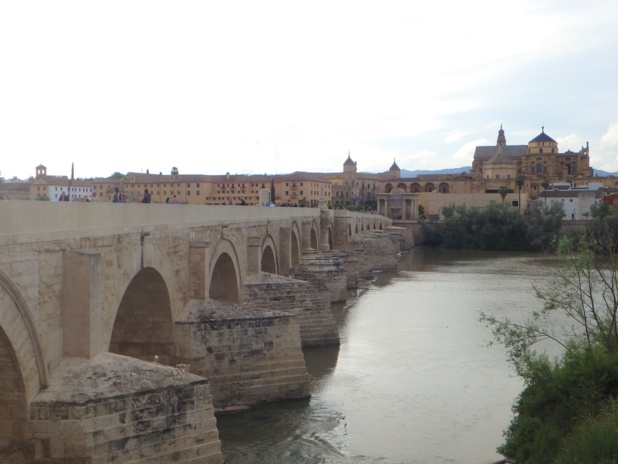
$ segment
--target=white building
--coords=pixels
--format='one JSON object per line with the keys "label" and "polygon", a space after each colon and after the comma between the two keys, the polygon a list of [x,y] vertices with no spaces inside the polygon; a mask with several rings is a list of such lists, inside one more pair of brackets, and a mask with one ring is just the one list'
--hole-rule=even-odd
{"label": "white building", "polygon": [[603,184],[599,182],[591,182],[587,184],[579,186],[566,183],[559,183],[553,184],[551,189],[541,192],[539,202],[545,202],[549,207],[553,203],[560,203],[565,213],[564,220],[583,220],[589,217],[591,206],[602,203],[605,193],[599,189],[603,188]]}

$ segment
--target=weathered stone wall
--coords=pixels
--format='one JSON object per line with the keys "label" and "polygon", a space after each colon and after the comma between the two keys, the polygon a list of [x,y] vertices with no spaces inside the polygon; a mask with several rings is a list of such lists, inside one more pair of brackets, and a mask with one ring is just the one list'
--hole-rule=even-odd
{"label": "weathered stone wall", "polygon": [[151,463],[170,462],[198,462],[206,464],[221,464],[222,457],[208,382],[204,379],[167,366],[142,362],[117,355],[103,354],[90,361],[72,358],[64,359],[54,375],[49,389],[39,394],[31,404],[29,425],[35,454],[33,461],[49,464],[101,464],[113,462]]}
{"label": "weathered stone wall", "polygon": [[[313,346],[338,345],[340,341],[336,322],[330,309],[330,302],[329,293],[319,280],[312,282],[263,273],[247,279],[243,291],[243,301],[250,301],[252,306],[272,310],[288,312],[297,316],[302,344],[304,347]],[[308,274],[307,278],[312,279],[312,275]]]}
{"label": "weathered stone wall", "polygon": [[359,276],[366,277],[373,271],[392,271],[397,270],[397,262],[396,257],[400,250],[398,241],[394,241],[392,237],[387,233],[383,232],[368,232],[353,237],[351,241],[351,247],[358,257]]}
{"label": "weathered stone wall", "polygon": [[346,270],[343,261],[337,255],[329,253],[319,254],[309,254],[302,255],[299,268],[290,269],[290,276],[301,280],[305,280],[312,284],[317,291],[321,292],[326,289],[330,297],[330,302],[341,302],[346,300],[347,296],[347,281]]}
{"label": "weathered stone wall", "polygon": [[358,287],[359,272],[358,261],[358,257],[355,253],[351,252],[339,251],[331,251],[332,256],[336,257],[342,261],[346,272],[346,277],[347,289],[354,289]]}
{"label": "weathered stone wall", "polygon": [[391,227],[386,228],[385,231],[391,238],[400,251],[404,251],[409,250],[415,247],[415,242],[414,237],[412,231],[404,227],[389,226]]}
{"label": "weathered stone wall", "polygon": [[176,321],[176,337],[179,357],[191,364],[192,371],[209,379],[214,406],[219,409],[253,405],[260,402],[309,397],[308,376],[301,348],[300,335],[296,317],[288,314],[256,308],[251,305],[237,305],[211,300],[203,302],[190,301],[187,319],[183,321]]}

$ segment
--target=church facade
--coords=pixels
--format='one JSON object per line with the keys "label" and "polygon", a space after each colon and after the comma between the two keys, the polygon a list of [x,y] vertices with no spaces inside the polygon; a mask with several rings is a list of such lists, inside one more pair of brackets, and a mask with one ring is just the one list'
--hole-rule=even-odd
{"label": "church facade", "polygon": [[592,177],[593,173],[589,163],[589,148],[588,143],[577,152],[569,150],[561,153],[557,142],[543,131],[525,145],[507,145],[505,133],[501,126],[498,135],[496,146],[477,146],[475,150],[472,167],[472,172],[476,174],[476,178],[491,179],[506,179],[517,176],[519,174],[529,177],[540,177],[570,181],[579,177]]}

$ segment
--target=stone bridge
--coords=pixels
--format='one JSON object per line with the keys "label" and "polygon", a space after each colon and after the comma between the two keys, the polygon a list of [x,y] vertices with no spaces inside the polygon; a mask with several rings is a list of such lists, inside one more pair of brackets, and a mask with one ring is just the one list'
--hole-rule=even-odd
{"label": "stone bridge", "polygon": [[384,217],[317,208],[279,208],[257,207],[28,202],[0,202],[0,462],[83,463],[130,462],[222,462],[214,411],[250,406],[260,402],[310,396],[302,347],[339,343],[337,329],[329,303],[342,300],[360,277],[376,269],[396,269],[395,254],[411,240]]}

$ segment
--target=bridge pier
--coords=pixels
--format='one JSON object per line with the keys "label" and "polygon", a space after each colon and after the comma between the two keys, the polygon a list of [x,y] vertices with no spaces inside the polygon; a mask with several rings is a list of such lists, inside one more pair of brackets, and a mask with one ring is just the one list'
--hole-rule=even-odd
{"label": "bridge pier", "polygon": [[65,358],[54,372],[48,389],[39,393],[31,402],[29,427],[32,445],[29,456],[23,456],[23,462],[54,464],[103,464],[111,462],[151,463],[158,462],[198,462],[206,464],[222,464],[222,456],[212,401],[207,380],[179,369],[103,352],[89,360],[80,358]]}
{"label": "bridge pier", "polygon": [[201,301],[193,300],[188,305],[188,315],[182,320],[176,321],[176,338],[179,358],[191,365],[191,371],[208,378],[215,408],[225,410],[230,408],[247,407],[263,402],[309,397],[309,380],[301,348],[300,335],[296,315],[261,308],[257,302],[243,305],[211,300]]}
{"label": "bridge pier", "polygon": [[312,346],[339,345],[340,341],[336,322],[330,309],[330,295],[328,290],[321,281],[316,279],[309,273],[305,273],[302,280],[294,278],[262,273],[246,280],[243,292],[243,301],[251,302],[252,305],[270,310],[280,311],[296,316],[300,334],[301,343],[303,347]]}

